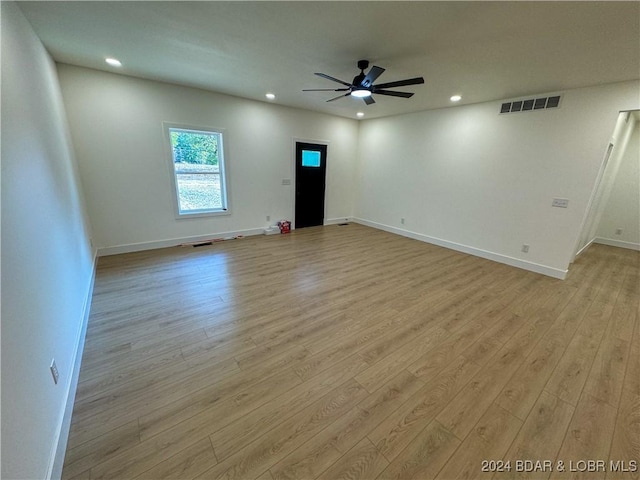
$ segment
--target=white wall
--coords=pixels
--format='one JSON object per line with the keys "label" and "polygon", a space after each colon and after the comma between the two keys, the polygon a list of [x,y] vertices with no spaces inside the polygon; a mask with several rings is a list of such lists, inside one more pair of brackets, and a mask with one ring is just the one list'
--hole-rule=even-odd
{"label": "white wall", "polygon": [[[359,176],[355,215],[364,223],[561,278],[565,275],[576,245],[598,170],[619,110],[638,108],[638,81],[562,92],[562,104],[558,109],[498,115],[501,102],[491,102],[366,121],[360,127],[358,164]],[[551,208],[553,197],[570,199],[568,209]],[[530,245],[529,254],[521,253],[522,244]]]}
{"label": "white wall", "polygon": [[588,206],[587,212],[581,232],[576,250],[576,257],[582,253],[594,242],[600,220],[604,211],[608,197],[612,189],[614,180],[627,144],[630,137],[630,125],[626,121],[626,114],[621,112],[618,116],[596,179],[595,186],[590,200]]}
{"label": "white wall", "polygon": [[[61,457],[54,462],[59,436],[65,437],[63,422],[69,392],[75,389],[72,382],[76,355],[87,310],[93,275],[93,256],[89,241],[89,227],[84,214],[83,202],[54,64],[16,5],[11,2],[1,2],[2,60],[1,226],[2,290],[1,313],[2,317],[1,364],[2,478],[40,479],[60,473]],[[54,357],[60,372],[59,385],[54,385],[48,366]]]}
{"label": "white wall", "polygon": [[[596,234],[598,242],[629,248],[640,249],[640,124],[634,115],[630,115],[627,129],[620,141],[625,147],[621,155],[620,161],[601,215]],[[617,229],[622,229],[622,234],[616,234]]]}
{"label": "white wall", "polygon": [[[328,142],[326,213],[324,221],[350,217],[353,211],[352,185],[354,181],[358,121],[335,117],[183,87],[60,64],[58,69],[83,183],[87,196],[88,210],[94,226],[95,243],[103,254],[177,243],[175,239],[181,240],[200,237],[209,237],[228,232],[249,232],[267,226],[266,216],[271,215],[271,224],[280,219],[293,219],[294,137]],[[163,131],[163,122],[225,129],[226,165],[228,177],[231,215],[176,220],[171,188],[169,154]],[[282,179],[292,179],[292,186],[282,186]]]}

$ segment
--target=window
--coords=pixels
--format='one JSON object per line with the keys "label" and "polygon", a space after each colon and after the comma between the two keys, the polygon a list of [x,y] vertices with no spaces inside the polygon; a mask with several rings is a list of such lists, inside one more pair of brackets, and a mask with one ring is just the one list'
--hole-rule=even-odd
{"label": "window", "polygon": [[302,150],[302,167],[321,167],[321,152],[313,150]]}
{"label": "window", "polygon": [[168,127],[168,131],[171,148],[171,163],[176,194],[178,216],[227,213],[227,204],[224,168],[224,160],[223,137],[222,132],[208,129],[192,129],[173,127]]}

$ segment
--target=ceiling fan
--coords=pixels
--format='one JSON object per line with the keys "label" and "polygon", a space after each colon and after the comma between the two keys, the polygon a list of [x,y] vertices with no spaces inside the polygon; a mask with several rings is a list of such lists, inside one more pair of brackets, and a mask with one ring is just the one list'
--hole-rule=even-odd
{"label": "ceiling fan", "polygon": [[348,96],[352,96],[362,98],[367,105],[375,103],[372,94],[392,96],[406,98],[412,97],[415,93],[386,90],[389,88],[420,84],[424,83],[423,77],[419,77],[375,85],[373,84],[378,77],[385,71],[385,69],[374,65],[366,75],[363,71],[369,67],[369,60],[361,60],[357,62],[357,67],[362,71],[349,83],[322,73],[314,73],[316,75],[341,84],[347,88],[327,89],[306,89],[302,91],[325,91],[348,92],[327,100],[329,102]]}

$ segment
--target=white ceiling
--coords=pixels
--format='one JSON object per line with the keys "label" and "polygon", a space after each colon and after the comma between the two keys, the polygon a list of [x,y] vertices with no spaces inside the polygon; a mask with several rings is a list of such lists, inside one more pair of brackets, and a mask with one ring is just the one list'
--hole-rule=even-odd
{"label": "white ceiling", "polygon": [[[19,5],[55,61],[195,87],[262,101],[266,92],[275,92],[279,104],[354,118],[357,111],[365,112],[365,119],[451,106],[450,95],[462,94],[462,104],[515,98],[534,94],[560,92],[566,89],[640,78],[640,2],[278,2],[83,2],[49,1],[45,2],[23,2]],[[345,98],[326,104],[333,92],[301,92],[306,88],[337,88],[341,86],[313,74],[318,71],[350,82],[357,73],[356,62],[361,58],[386,69],[378,84],[423,75],[426,84],[396,89],[415,92],[411,99],[375,96],[376,104],[367,107],[361,99]],[[103,62],[108,55],[122,60],[123,68],[116,70]]]}

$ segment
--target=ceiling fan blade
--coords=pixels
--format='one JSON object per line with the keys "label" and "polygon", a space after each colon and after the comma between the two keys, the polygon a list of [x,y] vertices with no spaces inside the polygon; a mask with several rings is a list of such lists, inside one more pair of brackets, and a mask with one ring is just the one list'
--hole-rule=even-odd
{"label": "ceiling fan blade", "polygon": [[376,90],[379,89],[391,88],[396,87],[412,85],[420,84],[424,84],[424,77],[417,77],[415,78],[409,79],[392,82],[376,85],[374,86]]}
{"label": "ceiling fan blade", "polygon": [[304,89],[301,91],[346,91],[351,90],[348,88],[340,88],[336,89]]}
{"label": "ceiling fan blade", "polygon": [[375,103],[375,101],[372,96],[367,96],[369,97],[363,97],[364,102],[368,105]]}
{"label": "ceiling fan blade", "polygon": [[370,87],[375,81],[385,70],[385,69],[377,66],[373,66],[362,81],[360,86]]}
{"label": "ceiling fan blade", "polygon": [[321,73],[315,73],[315,75],[319,76],[326,79],[342,84],[348,87],[351,87],[351,84],[335,78],[325,74]]}
{"label": "ceiling fan blade", "polygon": [[349,93],[332,98],[326,101],[329,102],[348,96],[351,95],[351,92],[347,92]]}
{"label": "ceiling fan blade", "polygon": [[385,90],[380,90],[376,89],[375,92],[376,94],[392,96],[405,98],[409,98],[413,96],[414,94],[415,93],[405,92],[400,92]]}

